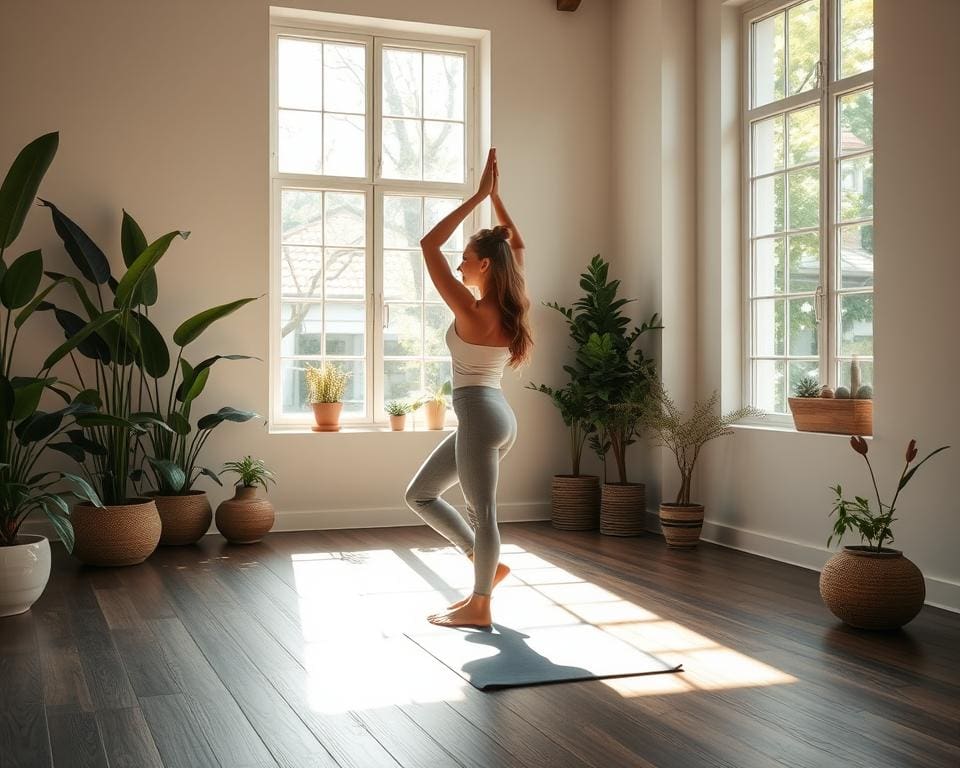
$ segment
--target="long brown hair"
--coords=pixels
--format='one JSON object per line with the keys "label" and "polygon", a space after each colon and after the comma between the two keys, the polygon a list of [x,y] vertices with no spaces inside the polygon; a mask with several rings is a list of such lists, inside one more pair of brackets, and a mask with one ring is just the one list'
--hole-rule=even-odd
{"label": "long brown hair", "polygon": [[490,259],[492,287],[501,309],[502,326],[511,339],[509,347],[511,355],[509,366],[516,368],[524,364],[529,359],[533,345],[533,340],[528,318],[530,302],[527,296],[523,272],[518,268],[508,240],[512,234],[507,226],[497,226],[491,229],[481,229],[470,238],[478,257]]}

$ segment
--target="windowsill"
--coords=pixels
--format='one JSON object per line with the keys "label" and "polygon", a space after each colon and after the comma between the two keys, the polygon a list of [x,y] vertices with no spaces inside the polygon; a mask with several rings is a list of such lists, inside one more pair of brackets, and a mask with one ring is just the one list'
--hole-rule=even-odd
{"label": "windowsill", "polygon": [[[830,438],[842,438],[848,442],[852,435],[839,433],[801,431],[796,429],[791,423],[770,421],[771,422],[754,422],[746,421],[731,425],[732,429],[736,430],[764,432],[789,433],[794,434]],[[866,440],[872,440],[874,436],[862,436]]]}
{"label": "windowsill", "polygon": [[373,433],[389,433],[393,434],[412,433],[435,433],[440,434],[455,431],[457,425],[453,424],[445,425],[442,429],[436,430],[427,429],[424,425],[409,426],[402,430],[392,430],[389,425],[373,424],[342,424],[339,432],[320,432],[312,430],[309,425],[301,424],[294,424],[290,425],[274,425],[268,428],[268,434],[276,434],[280,435],[291,434],[304,434],[327,435]]}

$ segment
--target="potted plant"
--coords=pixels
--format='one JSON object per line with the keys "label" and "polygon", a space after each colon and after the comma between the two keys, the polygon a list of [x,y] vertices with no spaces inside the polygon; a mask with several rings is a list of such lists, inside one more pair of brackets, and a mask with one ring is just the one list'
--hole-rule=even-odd
{"label": "potted plant", "polygon": [[796,429],[802,431],[857,435],[872,435],[873,416],[872,387],[868,384],[861,384],[859,362],[855,356],[850,363],[851,388],[840,386],[835,391],[827,387],[821,387],[815,378],[804,376],[794,388],[794,397],[787,398]]}
{"label": "potted plant", "polygon": [[830,515],[836,514],[832,533],[827,542],[828,548],[835,536],[840,541],[847,531],[857,531],[865,545],[846,546],[825,564],[819,582],[821,598],[833,614],[849,625],[865,629],[895,629],[911,621],[921,610],[925,597],[925,586],[922,573],[901,551],[882,546],[885,542],[892,543],[894,538],[891,528],[899,495],[921,466],[933,456],[950,447],[943,446],[929,453],[923,460],[911,467],[918,454],[916,440],[911,440],[906,448],[905,461],[891,504],[887,505],[881,500],[875,475],[868,454],[868,442],[861,436],[853,436],[850,441],[851,446],[866,462],[877,499],[877,509],[872,511],[868,498],[855,496],[853,502],[844,498],[840,484],[832,488],[837,498]]}
{"label": "potted plant", "polygon": [[451,381],[447,380],[440,386],[428,393],[425,399],[421,401],[425,409],[427,425],[428,430],[438,430],[443,428],[445,423],[446,414],[452,389]]}
{"label": "potted plant", "polygon": [[693,548],[698,543],[704,517],[704,505],[690,501],[694,467],[701,451],[706,443],[716,438],[733,434],[729,426],[743,418],[764,416],[763,412],[752,407],[744,407],[725,414],[720,413],[718,407],[719,396],[716,390],[706,402],[696,402],[687,417],[677,406],[660,382],[652,383],[650,398],[640,414],[643,425],[657,440],[657,445],[669,448],[675,457],[681,477],[681,484],[674,503],[662,502],[659,510],[660,523],[667,545],[674,548]]}
{"label": "potted plant", "polygon": [[266,493],[269,483],[275,483],[275,474],[267,468],[262,460],[247,456],[240,460],[225,463],[224,468],[221,473],[232,472],[239,476],[235,485],[236,489],[234,497],[223,501],[217,508],[215,521],[218,530],[229,542],[237,544],[259,542],[271,529],[275,521],[275,511],[271,502],[257,495],[257,486],[261,486]]}
{"label": "potted plant", "polygon": [[[74,537],[69,515],[68,498],[82,498],[99,507],[100,498],[83,478],[61,471],[37,472],[36,464],[46,448],[69,452],[81,432],[76,426],[75,417],[95,411],[95,407],[64,390],[77,387],[49,376],[19,376],[13,364],[20,330],[59,281],[54,281],[39,291],[43,276],[42,251],[29,251],[7,265],[3,254],[18,236],[40,184],[55,155],[58,144],[58,133],[47,133],[20,150],[0,187],[0,348],[3,354],[0,360],[0,617],[26,612],[44,591],[50,575],[51,558],[48,538],[19,532],[29,514],[40,511],[50,521],[68,552],[73,550]],[[40,403],[45,393],[63,398],[65,406],[52,411],[40,411]],[[66,481],[70,490],[56,490],[61,481]],[[53,442],[67,435],[68,441]]]}
{"label": "potted plant", "polygon": [[335,432],[341,430],[339,421],[342,408],[342,402],[348,379],[350,374],[328,361],[323,361],[320,367],[313,366],[308,363],[305,370],[305,377],[308,390],[308,399],[312,406],[316,423],[311,429],[318,432]]}
{"label": "potted plant", "polygon": [[416,400],[412,401],[408,400],[390,400],[385,405],[385,409],[389,416],[392,431],[403,431],[405,427],[406,416],[416,410],[422,405],[422,401]]}

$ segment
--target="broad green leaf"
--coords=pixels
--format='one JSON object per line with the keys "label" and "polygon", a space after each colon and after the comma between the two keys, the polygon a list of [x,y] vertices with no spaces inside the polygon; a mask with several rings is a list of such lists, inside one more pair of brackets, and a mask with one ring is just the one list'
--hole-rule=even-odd
{"label": "broad green leaf", "polygon": [[167,421],[170,427],[179,435],[183,436],[189,434],[192,428],[188,420],[180,413],[176,411],[174,411],[169,414]]}
{"label": "broad green leaf", "polygon": [[139,325],[140,346],[143,370],[151,377],[160,378],[166,375],[170,367],[170,360],[168,348],[162,335],[156,327],[145,315],[134,313]]}
{"label": "broad green leaf", "polygon": [[189,404],[201,394],[210,376],[210,369],[208,368],[202,371],[195,373],[191,382],[184,395],[183,400],[184,404]]}
{"label": "broad green leaf", "polygon": [[15,392],[9,380],[4,376],[0,375],[0,423],[5,423],[11,420],[15,408],[16,396]]}
{"label": "broad green leaf", "polygon": [[202,467],[199,471],[199,475],[204,475],[214,480],[218,485],[222,487],[223,483],[219,476],[216,472],[211,469],[206,467]]}
{"label": "broad green leaf", "polygon": [[148,424],[156,426],[165,431],[173,433],[174,431],[169,425],[156,414],[151,412],[139,412],[129,415],[129,422],[140,425]]}
{"label": "broad green leaf", "polygon": [[[123,258],[127,267],[131,266],[136,260],[148,247],[148,243],[139,225],[128,212],[124,209],[121,231],[121,246]],[[132,304],[151,306],[157,302],[158,290],[155,270],[150,269],[145,272]]]}
{"label": "broad green leaf", "polygon": [[75,430],[68,430],[67,434],[70,441],[92,455],[107,455],[107,449],[99,443],[86,437],[82,430],[77,429]]}
{"label": "broad green leaf", "polygon": [[0,283],[0,302],[8,309],[17,309],[26,305],[33,300],[40,283],[43,273],[42,255],[40,250],[34,250],[24,254],[14,261],[5,272]]}
{"label": "broad green leaf", "polygon": [[244,422],[249,420],[258,416],[255,412],[242,411],[229,407],[223,407],[215,413],[204,416],[198,422],[198,430],[209,430],[214,428],[224,421],[239,422]]}
{"label": "broad green leaf", "polygon": [[100,315],[101,311],[88,294],[85,284],[75,277],[57,272],[47,270],[44,274],[49,278],[60,283],[65,283],[73,287],[75,292],[83,305],[85,311],[89,320],[93,320]]}
{"label": "broad green leaf", "polygon": [[85,453],[82,447],[72,442],[65,442],[63,443],[47,443],[46,448],[61,452],[69,456],[79,463],[83,463],[85,457]]}
{"label": "broad green leaf", "polygon": [[163,480],[163,484],[168,488],[178,493],[183,487],[186,479],[184,471],[180,466],[170,460],[162,459],[156,459],[148,456],[148,460]]}
{"label": "broad green leaf", "polygon": [[119,282],[115,292],[115,307],[132,305],[135,292],[143,280],[146,274],[150,272],[167,250],[175,237],[179,236],[186,240],[190,233],[183,231],[172,231],[162,236],[148,246],[136,259]]}
{"label": "broad green leaf", "polygon": [[92,405],[96,408],[100,408],[102,405],[102,400],[99,391],[95,389],[87,389],[78,393],[74,399],[74,402],[83,403]]}
{"label": "broad green leaf", "polygon": [[119,310],[108,310],[101,314],[97,319],[90,322],[47,357],[44,363],[44,369],[48,370],[92,334],[116,319],[119,314]]}
{"label": "broad green leaf", "polygon": [[53,203],[40,199],[40,203],[50,208],[56,232],[60,236],[71,259],[86,279],[99,285],[107,282],[110,275],[109,263],[104,253],[82,229],[58,209]]}
{"label": "broad green leaf", "polygon": [[[77,350],[85,357],[107,363],[111,360],[110,348],[107,342],[102,336],[104,329],[92,334],[78,345]],[[54,307],[54,314],[57,321],[63,329],[67,340],[79,332],[88,324],[81,317],[69,311]]]}
{"label": "broad green leaf", "polygon": [[259,297],[249,297],[224,304],[201,312],[183,322],[176,330],[173,337],[175,343],[182,347],[187,346],[204,332],[211,324],[235,311],[245,305],[257,299]]}
{"label": "broad green leaf", "polygon": [[20,151],[8,171],[0,188],[0,251],[12,244],[21,231],[24,221],[42,180],[57,151],[59,135],[56,131],[39,137],[31,142]]}
{"label": "broad green leaf", "polygon": [[42,503],[41,505],[46,515],[54,527],[57,533],[68,552],[72,553],[75,543],[75,536],[70,519],[58,509],[51,509],[46,503]]}
{"label": "broad green leaf", "polygon": [[29,416],[36,411],[43,393],[44,388],[56,382],[55,378],[40,379],[24,378],[16,378],[11,383],[14,389],[15,397],[15,403],[10,420],[19,421]]}
{"label": "broad green leaf", "polygon": [[15,433],[23,445],[45,439],[55,433],[62,423],[63,414],[59,412],[50,413],[38,411],[31,416],[17,425],[15,429]]}

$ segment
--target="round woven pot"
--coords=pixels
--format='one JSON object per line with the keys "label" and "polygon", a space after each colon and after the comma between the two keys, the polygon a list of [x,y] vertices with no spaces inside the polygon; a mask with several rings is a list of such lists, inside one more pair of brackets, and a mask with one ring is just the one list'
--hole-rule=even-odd
{"label": "round woven pot", "polygon": [[156,503],[162,526],[159,545],[184,545],[196,543],[209,530],[213,515],[207,495],[204,491],[193,490],[181,495],[165,496],[154,493],[148,494]]}
{"label": "round woven pot", "polygon": [[389,416],[391,428],[394,431],[403,431],[405,428],[406,414],[400,415],[391,415]]}
{"label": "round woven pot", "polygon": [[218,530],[230,543],[241,544],[259,542],[271,529],[275,521],[275,511],[271,502],[264,498],[257,496],[257,491],[255,487],[238,486],[234,497],[223,501],[217,508],[215,522]]}
{"label": "round woven pot", "polygon": [[21,534],[16,537],[14,545],[0,547],[0,617],[11,616],[27,611],[40,596],[47,584],[51,568],[51,554],[48,540],[40,535]]}
{"label": "round woven pot", "polygon": [[599,526],[601,491],[598,477],[593,475],[557,475],[553,477],[551,488],[551,520],[553,527],[562,530],[593,530]]}
{"label": "round woven pot", "polygon": [[704,505],[694,504],[660,503],[659,518],[662,532],[668,547],[689,549],[697,546],[701,533],[704,516]]}
{"label": "round woven pot", "polygon": [[438,430],[443,428],[447,409],[446,403],[432,400],[425,403],[423,407],[425,412],[426,418],[427,428],[431,430]]}
{"label": "round woven pot", "polygon": [[646,508],[645,485],[641,483],[604,483],[602,489],[600,519],[600,529],[602,534],[617,536],[637,536],[645,533],[645,520]]}
{"label": "round woven pot", "polygon": [[865,629],[895,629],[911,621],[921,610],[925,597],[925,583],[920,569],[898,550],[887,549],[877,552],[861,546],[848,546],[831,558],[822,569],[819,584],[821,597],[832,613],[850,626]]}
{"label": "round woven pot", "polygon": [[104,566],[123,566],[141,563],[154,552],[159,542],[161,531],[161,522],[154,499],[146,498],[129,499],[127,504],[98,508],[87,502],[79,503],[72,509],[71,520],[75,534],[74,556],[87,565]]}
{"label": "round woven pot", "polygon": [[312,430],[318,432],[335,432],[340,431],[340,416],[342,409],[342,402],[336,402],[334,403],[313,403],[312,408],[314,413],[316,425],[311,427]]}

